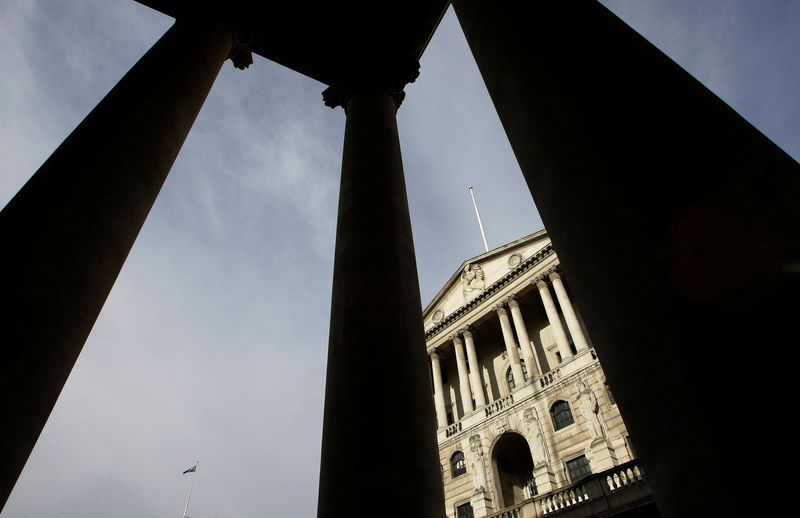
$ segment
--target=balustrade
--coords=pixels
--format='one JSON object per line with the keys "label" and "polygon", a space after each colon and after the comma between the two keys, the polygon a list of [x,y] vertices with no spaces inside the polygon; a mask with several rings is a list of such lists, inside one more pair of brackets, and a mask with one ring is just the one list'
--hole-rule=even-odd
{"label": "balustrade", "polygon": [[456,434],[462,430],[462,424],[461,422],[457,422],[447,427],[445,431],[446,437],[450,437]]}
{"label": "balustrade", "polygon": [[628,465],[613,471],[606,476],[605,481],[612,493],[618,491],[627,487],[645,480],[644,473],[641,468],[637,465],[632,466]]}
{"label": "balustrade", "polygon": [[492,403],[484,408],[485,416],[488,417],[496,413],[513,404],[513,394],[510,394]]}
{"label": "balustrade", "polygon": [[539,378],[540,387],[544,388],[551,384],[556,380],[561,378],[561,370],[559,367],[548,372]]}
{"label": "balustrade", "polygon": [[586,490],[586,485],[581,483],[566,489],[552,493],[539,500],[541,508],[542,514],[545,515],[588,501],[589,496]]}

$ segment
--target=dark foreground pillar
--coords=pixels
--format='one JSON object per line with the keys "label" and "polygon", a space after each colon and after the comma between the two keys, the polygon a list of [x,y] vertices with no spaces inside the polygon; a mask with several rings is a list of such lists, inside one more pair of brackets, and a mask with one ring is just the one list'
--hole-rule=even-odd
{"label": "dark foreground pillar", "polygon": [[0,443],[0,503],[5,503],[47,419],[143,223],[222,64],[232,50],[231,32],[224,23],[178,21],[80,124],[0,213],[0,299],[3,305],[0,314],[0,408],[3,427]]}
{"label": "dark foreground pillar", "polygon": [[387,515],[440,518],[444,517],[443,497],[430,378],[424,338],[416,263],[396,121],[397,97],[377,87],[357,91],[346,102],[347,114],[336,242],[330,334],[327,370],[318,513],[319,518],[364,517]]}
{"label": "dark foreground pillar", "polygon": [[661,512],[672,517],[763,515],[771,500],[749,496],[767,494],[785,454],[787,427],[774,419],[792,405],[786,385],[797,359],[800,239],[800,169],[795,162],[693,78],[599,4],[589,0],[510,1],[453,0],[455,10],[527,182],[547,227],[645,468]]}

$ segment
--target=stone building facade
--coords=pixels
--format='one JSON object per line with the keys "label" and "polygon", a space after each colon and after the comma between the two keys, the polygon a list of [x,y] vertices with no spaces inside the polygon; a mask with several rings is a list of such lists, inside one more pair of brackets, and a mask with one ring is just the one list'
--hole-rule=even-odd
{"label": "stone building facade", "polygon": [[424,310],[424,325],[431,370],[438,429],[437,434],[448,518],[494,517],[529,518],[582,507],[584,517],[589,503],[601,511],[620,505],[633,508],[654,504],[622,418],[577,308],[572,303],[568,283],[559,268],[559,260],[545,231],[541,231],[466,261]]}

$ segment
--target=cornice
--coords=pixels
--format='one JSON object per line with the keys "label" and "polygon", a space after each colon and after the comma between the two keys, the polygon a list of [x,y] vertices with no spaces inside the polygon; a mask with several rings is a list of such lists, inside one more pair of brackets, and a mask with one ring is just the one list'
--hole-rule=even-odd
{"label": "cornice", "polygon": [[461,317],[468,314],[477,307],[481,306],[486,300],[526,272],[540,263],[555,252],[551,242],[545,246],[502,277],[490,285],[480,294],[450,314],[446,316],[438,323],[425,332],[426,341],[430,340],[444,329]]}

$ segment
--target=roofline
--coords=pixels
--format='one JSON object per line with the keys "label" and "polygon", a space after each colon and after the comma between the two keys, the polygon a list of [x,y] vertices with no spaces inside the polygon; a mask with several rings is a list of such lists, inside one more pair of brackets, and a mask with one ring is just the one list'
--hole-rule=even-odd
{"label": "roofline", "polygon": [[510,248],[518,246],[527,241],[532,241],[543,236],[547,236],[548,234],[545,228],[530,234],[479,255],[463,261],[459,267],[444,284],[437,294],[433,298],[423,309],[423,316],[426,316],[431,309],[441,300],[449,288],[460,275],[466,265],[475,262],[491,258],[504,252]]}

